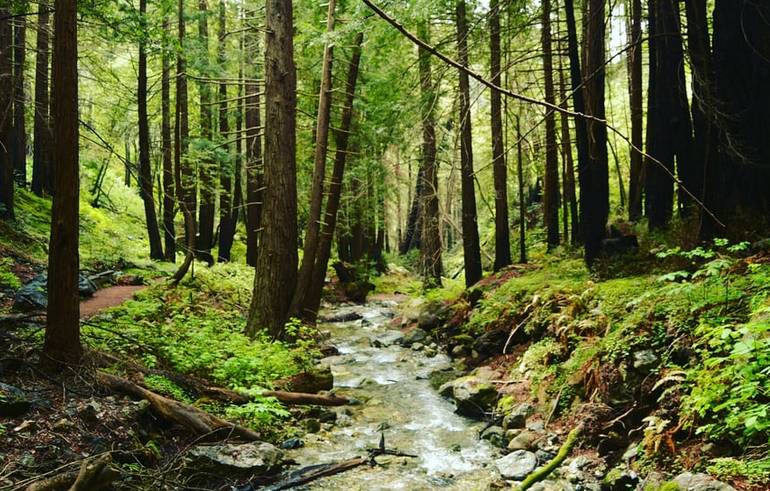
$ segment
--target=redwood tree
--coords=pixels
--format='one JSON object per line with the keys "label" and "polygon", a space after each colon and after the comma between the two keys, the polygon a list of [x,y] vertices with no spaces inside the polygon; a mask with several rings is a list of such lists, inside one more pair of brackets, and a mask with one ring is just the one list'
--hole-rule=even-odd
{"label": "redwood tree", "polygon": [[48,0],[41,0],[38,5],[39,10],[36,45],[36,61],[34,99],[33,162],[31,190],[39,196],[46,194],[51,194],[52,181],[51,176],[52,167],[51,160],[52,156],[51,147],[52,141],[49,117],[49,33],[50,25]]}
{"label": "redwood tree", "polygon": [[78,273],[79,269],[79,179],[77,39],[77,25],[76,0],[55,0],[54,45],[52,69],[52,109],[54,125],[53,137],[56,160],[48,267],[48,299],[46,331],[43,352],[48,359],[57,363],[78,363],[82,355],[82,348],[80,342]]}
{"label": "redwood tree", "polygon": [[265,102],[266,110],[265,129],[264,198],[261,236],[258,251],[254,287],[247,325],[247,332],[253,336],[262,329],[267,329],[274,338],[285,337],[284,325],[288,318],[289,308],[296,285],[298,256],[297,249],[296,132],[296,75],[293,51],[293,16],[291,0],[266,0],[265,85]]}

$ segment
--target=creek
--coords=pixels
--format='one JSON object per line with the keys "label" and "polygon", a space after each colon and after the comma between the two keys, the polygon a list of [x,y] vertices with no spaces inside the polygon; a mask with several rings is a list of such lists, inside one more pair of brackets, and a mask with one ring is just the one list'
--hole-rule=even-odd
{"label": "creek", "polygon": [[338,461],[367,455],[367,449],[379,446],[382,431],[388,449],[414,454],[417,458],[386,456],[379,456],[375,467],[365,466],[311,483],[300,489],[337,490],[463,490],[486,489],[497,476],[493,464],[499,453],[487,442],[478,438],[485,424],[456,415],[453,404],[439,396],[429,383],[428,375],[432,372],[451,368],[450,358],[441,353],[431,357],[420,351],[414,351],[397,343],[402,333],[390,325],[396,308],[395,302],[385,301],[358,306],[340,306],[324,313],[328,316],[355,313],[362,317],[356,321],[323,323],[319,328],[327,332],[340,354],[322,360],[332,368],[336,393],[357,399],[361,403],[339,410],[337,422],[316,434],[304,436],[305,446],[288,452],[287,457],[294,459],[302,466]]}

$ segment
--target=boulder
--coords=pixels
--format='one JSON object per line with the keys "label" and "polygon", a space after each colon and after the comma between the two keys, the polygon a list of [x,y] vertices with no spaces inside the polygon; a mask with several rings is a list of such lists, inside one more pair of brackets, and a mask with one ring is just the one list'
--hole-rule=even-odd
{"label": "boulder", "polygon": [[448,320],[451,315],[451,308],[444,304],[443,302],[434,301],[424,304],[417,318],[418,325],[422,330],[431,331],[439,327]]}
{"label": "boulder", "polygon": [[[510,333],[506,330],[500,329],[494,329],[479,336],[474,342],[472,347],[475,352],[482,356],[487,357],[502,354],[503,349]],[[518,330],[523,333],[523,329]],[[516,342],[514,338],[513,342]]]}
{"label": "boulder", "polygon": [[503,428],[510,429],[525,428],[527,417],[534,413],[534,406],[528,403],[521,403],[513,406],[506,414],[503,420]]}
{"label": "boulder", "polygon": [[522,480],[533,471],[534,471],[537,465],[537,458],[534,453],[523,450],[517,450],[495,461],[495,465],[503,478],[513,480]]}
{"label": "boulder", "polygon": [[300,448],[304,446],[304,441],[298,438],[289,438],[282,443],[281,446],[282,449],[288,450]]}
{"label": "boulder", "polygon": [[439,388],[439,393],[443,396],[454,400],[456,407],[456,413],[465,416],[477,418],[483,417],[485,413],[492,411],[495,407],[499,395],[494,385],[489,382],[490,378],[482,374],[476,374],[463,377],[446,383]]}
{"label": "boulder", "polygon": [[[47,308],[47,273],[42,273],[35,277],[16,292],[13,305],[16,310],[28,311],[43,310]],[[80,272],[78,280],[78,286],[80,297],[90,297],[96,292],[97,288],[95,284],[84,274]]]}
{"label": "boulder", "polygon": [[424,298],[421,297],[412,299],[405,303],[401,309],[401,313],[402,325],[407,325],[418,322],[418,319],[422,311],[423,307],[427,301]]}
{"label": "boulder", "polygon": [[523,430],[515,437],[510,441],[507,448],[510,450],[530,450],[535,448],[535,444],[541,435],[535,432],[528,430]]}
{"label": "boulder", "polygon": [[394,330],[388,330],[382,335],[376,338],[372,339],[371,344],[374,347],[387,347],[393,345],[398,345],[403,343],[405,338],[404,334],[400,331]]}
{"label": "boulder", "polygon": [[324,323],[338,323],[351,322],[362,319],[362,315],[358,312],[354,310],[340,310],[323,315],[319,317],[319,322]]}
{"label": "boulder", "polygon": [[484,431],[481,438],[490,442],[490,444],[496,447],[501,448],[505,448],[507,442],[505,437],[505,433],[502,427],[496,426],[491,426]]}
{"label": "boulder", "polygon": [[192,448],[186,455],[186,467],[195,472],[208,472],[213,474],[241,478],[246,478],[256,474],[262,474],[273,471],[280,467],[283,459],[283,453],[273,445],[263,442],[251,442],[253,443],[236,444],[230,443],[211,445],[199,445]]}
{"label": "boulder", "polygon": [[616,467],[609,472],[603,479],[601,485],[602,491],[630,491],[635,490],[639,482],[639,477],[633,470],[621,467]]}
{"label": "boulder", "polygon": [[673,482],[676,483],[681,491],[737,491],[732,486],[714,479],[707,474],[685,472],[675,477]]}
{"label": "boulder", "polygon": [[424,330],[419,328],[415,328],[406,334],[403,339],[403,345],[409,347],[416,343],[423,343],[428,341],[428,333]]}

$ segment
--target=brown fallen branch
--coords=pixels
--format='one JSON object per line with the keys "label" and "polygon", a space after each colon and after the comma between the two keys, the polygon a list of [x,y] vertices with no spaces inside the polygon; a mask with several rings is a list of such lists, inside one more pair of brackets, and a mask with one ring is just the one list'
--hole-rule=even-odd
{"label": "brown fallen branch", "polygon": [[53,491],[63,489],[67,489],[70,491],[97,491],[108,488],[119,476],[119,473],[110,465],[112,460],[110,454],[104,455],[84,460],[78,471],[73,471],[65,472],[55,476],[39,480],[34,482],[27,487],[25,491]]}
{"label": "brown fallen branch", "polygon": [[163,396],[142,387],[128,380],[100,371],[97,375],[97,380],[112,390],[148,400],[153,411],[163,418],[181,425],[200,435],[207,434],[220,430],[229,430],[232,434],[249,441],[259,440],[260,436],[257,432],[221,419],[203,411],[191,405],[179,402]]}
{"label": "brown fallen branch", "polygon": [[296,392],[276,391],[264,391],[261,395],[268,397],[274,397],[281,403],[289,405],[309,405],[338,406],[347,405],[352,402],[347,398],[331,394],[327,395],[312,394]]}

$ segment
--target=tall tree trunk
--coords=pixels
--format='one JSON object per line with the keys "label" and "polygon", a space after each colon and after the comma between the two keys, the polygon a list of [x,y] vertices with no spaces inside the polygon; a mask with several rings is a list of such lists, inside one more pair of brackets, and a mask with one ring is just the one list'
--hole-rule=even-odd
{"label": "tall tree trunk", "polygon": [[[26,16],[20,16],[15,19],[14,40],[14,123],[14,134],[13,157],[16,184],[25,188],[27,184],[27,138],[25,114],[26,97],[25,92],[25,68],[26,46]],[[27,2],[21,2],[21,7],[26,11]]]}
{"label": "tall tree trunk", "polygon": [[[175,262],[176,250],[176,237],[174,220],[176,215],[175,208],[175,187],[170,120],[170,76],[171,64],[168,46],[164,46],[162,57],[161,92],[161,125],[162,159],[163,213],[163,222],[165,249],[165,260]],[[169,34],[169,23],[168,18],[164,17],[163,22],[163,32]]]}
{"label": "tall tree trunk", "polygon": [[[691,149],[692,128],[686,93],[682,42],[679,21],[678,1],[672,0],[651,1],[650,8],[651,51],[647,153],[666,167],[648,159],[646,166],[646,209],[651,229],[664,228],[672,215],[674,196],[674,168],[675,161],[680,180],[687,189],[693,188],[697,179],[693,173],[690,153]],[[680,190],[680,206],[686,206],[689,201]]]}
{"label": "tall tree trunk", "polygon": [[[196,246],[198,257],[209,264],[213,264],[211,249],[213,245],[215,207],[216,187],[216,177],[217,172],[212,153],[207,151],[199,163],[199,186],[200,192],[198,236]],[[207,81],[202,81],[199,85],[201,138],[209,142],[213,140],[211,94],[210,87]],[[198,24],[200,49],[199,62],[203,65],[202,75],[207,78],[210,74],[209,65],[208,22],[208,9],[206,0],[199,0],[199,20]]]}
{"label": "tall tree trunk", "polygon": [[[471,117],[471,105],[469,79],[467,72],[459,71],[460,114],[461,122],[461,164],[462,214],[463,245],[466,287],[470,287],[479,281],[482,276],[482,269],[476,207],[474,180]],[[468,67],[468,56],[467,41],[468,31],[466,19],[466,5],[464,0],[459,0],[456,5],[456,18],[458,53],[458,61],[463,67]]]}
{"label": "tall tree trunk", "polygon": [[517,114],[516,118],[517,156],[518,189],[519,213],[519,263],[527,263],[526,234],[526,209],[525,190],[523,168],[523,156],[522,145],[523,137],[520,126],[520,118]]}
{"label": "tall tree trunk", "polygon": [[298,256],[297,241],[296,138],[296,77],[293,50],[292,0],[267,0],[266,11],[265,80],[265,101],[266,107],[265,132],[264,199],[261,236],[258,251],[254,288],[247,325],[247,332],[253,336],[262,329],[267,329],[274,338],[285,337],[284,325],[288,318],[289,308],[296,285]]}
{"label": "tall tree trunk", "polygon": [[[583,86],[581,61],[579,53],[579,44],[576,25],[573,0],[564,0],[567,27],[568,45],[568,54],[570,62],[570,78],[574,111],[578,113],[585,113],[586,109]],[[587,125],[586,120],[581,117],[575,117],[575,137],[577,152],[578,173],[589,165],[589,149]],[[573,217],[573,222],[577,221],[578,233],[578,241],[583,241],[583,217],[582,210],[579,216]]]}
{"label": "tall tree trunk", "polygon": [[[438,173],[436,156],[437,148],[434,109],[437,100],[432,79],[430,60],[430,52],[420,47],[418,52],[419,62],[422,121],[422,165],[424,181],[422,187],[421,205],[422,217],[421,252],[423,284],[425,289],[441,287],[441,277],[443,272],[440,227],[438,187]],[[420,23],[420,36],[429,43],[429,27],[424,23]]]}
{"label": "tall tree trunk", "polygon": [[322,229],[319,241],[318,251],[312,277],[305,304],[301,310],[302,318],[314,324],[316,319],[321,300],[322,292],[330,256],[333,236],[336,228],[339,207],[340,203],[353,111],[353,104],[357,82],[363,37],[363,33],[359,32],[356,36],[349,66],[345,92],[345,98],[339,131],[335,132],[336,149]]}
{"label": "tall tree trunk", "polygon": [[629,200],[629,220],[636,221],[642,217],[642,185],[645,178],[642,174],[643,166],[643,157],[639,150],[643,149],[643,104],[642,71],[642,29],[641,25],[642,11],[641,0],[629,0],[630,14],[630,21],[628,41],[631,46],[628,52],[629,92],[631,120],[631,132],[630,167],[629,190],[628,196]]}
{"label": "tall tree trunk", "polygon": [[[219,233],[218,262],[225,262],[230,260],[230,254],[235,232],[235,223],[232,212],[233,196],[232,183],[233,167],[231,158],[230,145],[226,144],[227,157],[220,162]],[[219,130],[221,139],[226,141],[229,137],[229,131],[227,92],[227,83],[223,80],[219,86]],[[226,63],[226,5],[225,0],[220,0],[219,9],[218,54],[218,63],[221,71]]]}
{"label": "tall tree trunk", "polygon": [[[570,241],[573,245],[579,242],[579,217],[575,186],[574,161],[572,151],[572,144],[569,125],[569,118],[566,113],[562,113],[561,118],[562,146],[564,155],[563,190],[565,203],[564,208],[570,219],[569,226],[569,233]],[[568,96],[564,74],[563,70],[560,69],[560,96],[562,100],[562,108],[568,110]],[[565,243],[567,239],[567,231],[565,228]]]}
{"label": "tall tree trunk", "polygon": [[36,45],[36,54],[34,119],[32,184],[31,189],[36,195],[41,196],[45,193],[50,194],[51,150],[51,131],[49,117],[49,5],[47,0],[41,0],[38,5],[39,12]]}
{"label": "tall tree trunk", "polygon": [[10,220],[14,219],[14,163],[12,157],[12,152],[14,136],[13,131],[13,37],[12,21],[10,15],[10,8],[0,7],[0,219]]}
{"label": "tall tree trunk", "polygon": [[139,170],[138,175],[140,194],[144,204],[145,217],[150,247],[150,257],[159,261],[164,258],[153,195],[153,182],[151,173],[149,124],[147,109],[147,65],[146,42],[147,31],[146,12],[146,0],[139,0],[139,7],[140,21],[141,27],[138,60],[138,86],[137,90],[138,106],[139,157],[138,155]]}
{"label": "tall tree trunk", "polygon": [[50,360],[56,363],[78,363],[82,355],[79,327],[79,295],[78,290],[79,254],[79,186],[77,36],[76,0],[55,0],[54,46],[52,70],[52,107],[54,126],[54,145],[56,157],[55,186],[53,197],[48,267],[48,295],[47,320],[43,353]]}
{"label": "tall tree trunk", "polygon": [[[252,81],[245,86],[246,94],[246,109],[245,113],[246,135],[246,216],[247,238],[247,264],[256,267],[259,243],[259,232],[261,224],[263,201],[263,159],[262,155],[260,102],[259,87],[255,81],[258,71],[251,71]],[[248,59],[258,59],[258,39],[256,30],[248,30],[246,41],[246,52],[249,53]]]}
{"label": "tall tree trunk", "polygon": [[[556,114],[552,111],[547,111],[545,118],[545,144],[546,148],[545,171],[544,214],[548,248],[551,249],[559,245],[560,241],[559,226],[559,201],[558,148],[556,132]],[[542,0],[542,33],[543,65],[545,84],[545,101],[551,104],[556,104],[553,77],[553,69],[551,27],[551,0]]]}
{"label": "tall tree trunk", "polygon": [[184,0],[178,0],[178,41],[180,48],[177,54],[176,94],[176,120],[177,118],[175,145],[175,180],[177,195],[184,220],[185,232],[185,259],[175,275],[175,281],[180,281],[187,273],[195,257],[197,192],[196,187],[196,178],[193,165],[188,158],[189,140],[189,126],[188,93],[186,70],[186,60],[184,54],[186,31],[184,7]]}
{"label": "tall tree trunk", "polygon": [[422,187],[424,184],[423,166],[419,165],[415,184],[414,193],[410,198],[411,203],[407,219],[405,236],[403,241],[400,246],[399,250],[401,254],[405,254],[410,250],[421,247],[421,241],[422,225],[421,220],[422,214],[420,209],[421,203],[419,198],[422,194]]}
{"label": "tall tree trunk", "polygon": [[[491,130],[493,169],[493,178],[495,193],[495,253],[494,270],[497,271],[511,264],[510,237],[510,231],[508,207],[507,170],[503,138],[502,105],[500,92],[493,90],[490,95]],[[489,18],[490,40],[490,56],[491,82],[497,86],[501,86],[500,11],[499,0],[491,0]]]}
{"label": "tall tree trunk", "polygon": [[237,86],[237,106],[235,111],[236,149],[234,174],[232,218],[231,217],[233,232],[236,230],[239,219],[244,215],[242,212],[243,200],[242,177],[243,147],[243,123],[244,109],[243,86],[244,88],[243,75],[244,37],[242,33],[239,39],[238,66],[239,64],[238,78],[239,82]]}
{"label": "tall tree trunk", "polygon": [[[581,218],[583,226],[586,262],[591,266],[600,253],[609,214],[609,196],[607,138],[607,129],[605,125],[590,119],[587,123],[589,161],[584,167],[581,162],[579,170]],[[585,92],[586,114],[605,120],[605,0],[588,0],[585,72],[589,75],[585,83]]]}
{"label": "tall tree trunk", "polygon": [[[306,304],[305,298],[311,283],[312,274],[316,259],[319,237],[327,152],[332,98],[332,79],[333,45],[330,39],[326,44],[324,49],[316,127],[314,162],[307,227],[303,245],[303,255],[298,275],[297,286],[294,293],[289,315],[296,316],[300,314],[299,310]],[[336,0],[329,0],[327,14],[326,33],[329,37],[334,32]]]}

